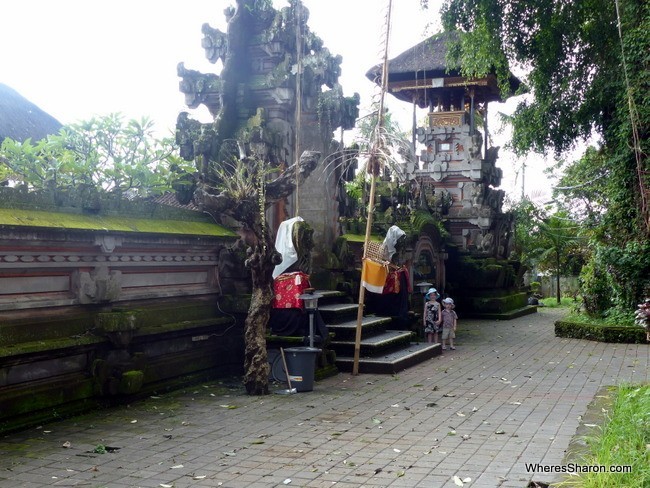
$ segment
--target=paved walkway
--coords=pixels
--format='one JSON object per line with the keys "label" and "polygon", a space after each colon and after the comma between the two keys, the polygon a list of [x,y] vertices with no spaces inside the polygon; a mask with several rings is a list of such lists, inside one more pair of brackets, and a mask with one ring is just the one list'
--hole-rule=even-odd
{"label": "paved walkway", "polygon": [[[582,414],[602,386],[626,382],[647,382],[650,370],[648,345],[617,345],[553,337],[553,323],[562,312],[543,308],[538,313],[510,321],[463,320],[461,310],[456,350],[392,376],[343,374],[316,383],[314,391],[292,395],[246,396],[240,386],[212,383],[130,405],[46,425],[0,438],[0,487],[82,486],[115,488],[134,487],[272,487],[276,486],[357,488],[362,487],[456,487],[452,477],[471,478],[466,487],[523,488],[530,480],[551,482],[553,475],[527,473],[525,463],[560,464]],[[92,452],[99,444],[113,448],[103,455]]]}

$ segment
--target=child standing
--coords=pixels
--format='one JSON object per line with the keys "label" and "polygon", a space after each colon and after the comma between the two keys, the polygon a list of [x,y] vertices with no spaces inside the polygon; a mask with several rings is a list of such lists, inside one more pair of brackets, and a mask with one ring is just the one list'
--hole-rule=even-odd
{"label": "child standing", "polygon": [[457,324],[457,315],[454,309],[454,300],[448,297],[442,301],[444,308],[441,312],[438,324],[442,326],[442,350],[446,350],[446,340],[449,339],[450,349],[455,350],[454,344],[455,332]]}
{"label": "child standing", "polygon": [[435,288],[430,288],[425,296],[424,317],[424,333],[428,343],[438,343],[438,333],[440,329],[439,322],[439,318],[440,306],[437,300],[440,296]]}

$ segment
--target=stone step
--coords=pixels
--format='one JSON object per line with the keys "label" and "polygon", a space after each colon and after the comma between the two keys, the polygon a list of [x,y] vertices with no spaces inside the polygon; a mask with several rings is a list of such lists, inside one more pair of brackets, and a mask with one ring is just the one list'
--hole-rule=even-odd
{"label": "stone step", "polygon": [[332,303],[319,306],[318,309],[327,325],[336,324],[356,318],[358,311],[358,304],[352,303]]}
{"label": "stone step", "polygon": [[[410,345],[410,341],[414,339],[414,335],[411,331],[391,330],[386,330],[385,332],[376,334],[369,337],[362,337],[360,344],[360,351],[362,356],[375,356],[391,350]],[[354,355],[355,340],[342,341],[337,339],[330,342],[330,346],[337,351],[337,355]]]}
{"label": "stone step", "polygon": [[314,293],[321,295],[318,301],[318,307],[334,304],[346,304],[352,302],[352,298],[344,292],[335,290],[316,289]]}
{"label": "stone step", "polygon": [[[356,338],[357,318],[343,322],[337,323],[327,323],[328,331],[335,333],[335,340],[343,342],[353,340]],[[362,333],[362,337],[369,337],[375,334],[383,332],[392,321],[393,320],[389,317],[364,316],[361,321]]]}
{"label": "stone step", "polygon": [[[412,343],[407,347],[374,357],[360,357],[359,362],[359,373],[374,374],[394,374],[405,369],[437,356],[441,354],[441,345],[437,343]],[[337,356],[336,363],[337,367],[340,371],[353,372],[354,359],[353,356]]]}

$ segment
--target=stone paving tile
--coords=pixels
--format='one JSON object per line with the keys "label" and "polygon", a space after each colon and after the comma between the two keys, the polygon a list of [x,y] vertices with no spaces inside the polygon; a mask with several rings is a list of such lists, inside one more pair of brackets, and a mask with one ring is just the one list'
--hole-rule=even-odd
{"label": "stone paving tile", "polygon": [[[312,393],[247,397],[240,386],[226,381],[193,386],[182,391],[4,436],[0,441],[0,487],[90,486],[94,488],[153,487],[209,487],[256,488],[280,486],[356,488],[363,487],[455,487],[453,476],[472,479],[468,487],[522,488],[531,480],[552,482],[550,475],[527,473],[525,463],[559,464],[586,408],[602,386],[626,382],[647,382],[650,368],[648,345],[614,345],[553,337],[553,324],[561,312],[543,308],[536,314],[509,321],[459,320],[457,349],[395,375],[350,375],[345,373],[317,382]],[[99,444],[121,448],[102,455],[91,452]]]}

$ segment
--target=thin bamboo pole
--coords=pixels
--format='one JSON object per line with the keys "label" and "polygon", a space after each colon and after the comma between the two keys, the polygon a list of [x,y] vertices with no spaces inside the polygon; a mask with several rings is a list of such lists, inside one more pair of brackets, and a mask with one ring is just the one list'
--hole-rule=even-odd
{"label": "thin bamboo pole", "polygon": [[[355,344],[352,375],[357,375],[359,371],[360,347],[362,332],[362,322],[364,309],[365,295],[365,287],[360,283],[358,306],[357,321],[355,339]],[[367,255],[367,243],[369,242],[373,217],[373,211],[376,185],[374,171],[371,177],[371,183],[369,201],[367,221],[365,236],[364,241],[364,246],[362,262],[362,267]]]}
{"label": "thin bamboo pole", "polygon": [[[375,135],[376,139],[373,144],[368,164],[370,169],[371,179],[366,228],[363,251],[362,266],[366,259],[368,245],[370,238],[374,213],[376,178],[379,171],[380,158],[384,157],[378,153],[382,143],[381,141],[384,124],[384,99],[387,87],[388,69],[388,42],[390,30],[390,22],[392,6],[392,0],[388,0],[388,6],[386,26],[386,32],[382,71],[382,82],[380,102],[379,106],[377,131]],[[352,375],[358,375],[359,371],[360,347],[362,332],[362,325],[365,297],[365,289],[362,283],[360,283],[358,307]]]}
{"label": "thin bamboo pole", "polygon": [[295,153],[294,157],[296,166],[295,201],[294,217],[299,216],[300,186],[300,176],[301,126],[302,108],[302,48],[303,50],[301,25],[302,19],[301,2],[297,2],[295,10],[296,24],[296,38],[297,66],[295,94],[296,98],[295,121]]}

